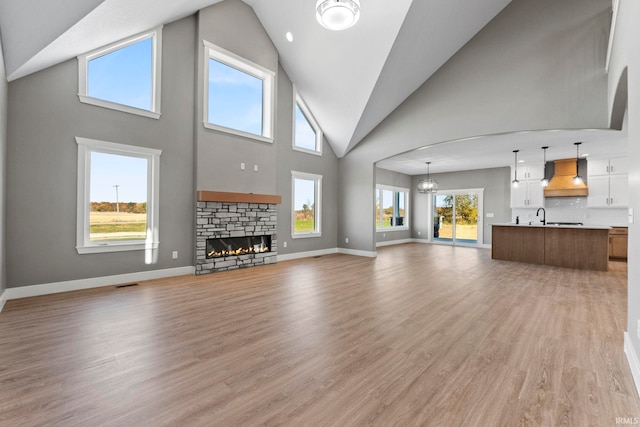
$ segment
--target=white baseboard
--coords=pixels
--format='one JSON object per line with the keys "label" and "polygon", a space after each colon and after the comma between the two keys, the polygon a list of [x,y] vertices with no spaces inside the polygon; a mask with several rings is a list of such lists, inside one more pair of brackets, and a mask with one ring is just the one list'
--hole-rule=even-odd
{"label": "white baseboard", "polygon": [[408,238],[410,239],[405,239],[393,240],[377,242],[375,247],[380,247],[387,246],[396,245],[415,242],[414,241],[414,239]]}
{"label": "white baseboard", "polygon": [[325,255],[334,254],[338,253],[338,248],[332,248],[328,249],[312,251],[300,252],[288,254],[278,255],[277,258],[278,262],[283,261],[288,261],[297,259],[306,258]]}
{"label": "white baseboard", "polygon": [[75,280],[50,283],[11,288],[7,288],[5,292],[8,300],[63,292],[94,288],[138,281],[157,279],[182,275],[195,274],[195,267],[191,266],[181,267],[117,275]]}
{"label": "white baseboard", "polygon": [[0,295],[0,312],[1,312],[5,304],[8,299],[8,294],[6,288]]}
{"label": "white baseboard", "polygon": [[640,363],[636,352],[631,341],[631,339],[627,331],[624,334],[624,351],[627,357],[628,364],[629,364],[636,388],[637,393],[640,397]]}
{"label": "white baseboard", "polygon": [[378,256],[376,251],[367,251],[357,250],[342,248],[338,248],[338,253],[342,254],[358,256],[374,258]]}

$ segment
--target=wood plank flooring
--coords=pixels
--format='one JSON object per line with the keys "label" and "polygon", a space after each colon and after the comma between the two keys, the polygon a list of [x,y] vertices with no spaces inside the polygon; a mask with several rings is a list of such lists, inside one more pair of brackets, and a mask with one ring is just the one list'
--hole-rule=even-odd
{"label": "wood plank flooring", "polygon": [[627,301],[625,262],[612,262],[608,273],[491,260],[489,250],[408,244],[379,249],[377,259],[332,255],[225,273],[155,280],[119,289],[112,287],[9,301],[0,315],[0,426],[361,426],[615,426],[617,417],[640,417],[640,404],[623,351]]}

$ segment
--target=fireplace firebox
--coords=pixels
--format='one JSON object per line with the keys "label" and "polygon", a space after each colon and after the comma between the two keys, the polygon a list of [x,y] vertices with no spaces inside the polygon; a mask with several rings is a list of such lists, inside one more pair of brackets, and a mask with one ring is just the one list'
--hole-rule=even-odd
{"label": "fireplace firebox", "polygon": [[271,251],[271,236],[266,235],[260,236],[231,237],[221,238],[211,238],[206,240],[206,259],[241,255],[265,253]]}

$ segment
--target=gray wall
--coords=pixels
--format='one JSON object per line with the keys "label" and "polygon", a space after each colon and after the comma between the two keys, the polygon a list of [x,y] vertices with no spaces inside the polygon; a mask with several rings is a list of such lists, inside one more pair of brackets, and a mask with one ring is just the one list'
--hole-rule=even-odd
{"label": "gray wall", "polygon": [[6,172],[7,123],[8,107],[8,86],[4,61],[4,56],[2,48],[2,42],[0,38],[0,296],[6,288],[6,255],[5,250],[6,246],[5,223],[6,225],[5,214]]}
{"label": "gray wall", "polygon": [[[278,254],[284,255],[292,253],[313,251],[337,247],[337,228],[338,220],[337,213],[338,187],[337,158],[329,144],[323,140],[323,155],[319,156],[299,151],[293,150],[293,110],[294,106],[293,87],[284,70],[280,69],[278,84],[278,109],[276,131],[278,138],[276,143],[277,155],[277,194],[282,195],[282,204],[278,206]],[[321,237],[292,239],[292,211],[293,207],[291,170],[322,175],[322,197],[321,202],[322,210]],[[284,242],[287,242],[287,248],[284,248]]]}
{"label": "gray wall", "polygon": [[[194,205],[193,162],[194,77],[196,20],[192,17],[165,26],[163,31],[162,86],[162,117],[156,120],[81,103],[78,98],[78,64],[74,59],[10,83],[7,167],[7,242],[7,286],[13,287],[193,265]],[[77,151],[76,136],[162,149],[160,172],[159,254],[157,264],[145,265],[143,251],[78,255],[76,251],[76,209]],[[180,252],[177,260],[170,259],[172,250]]]}
{"label": "gray wall", "polygon": [[[198,97],[196,122],[197,152],[196,163],[197,175],[196,184],[197,190],[205,190],[270,194],[276,194],[276,145],[281,135],[275,134],[276,140],[273,144],[205,128],[203,124],[203,98],[205,77],[203,75],[203,39],[275,72],[278,72],[278,53],[256,16],[252,8],[239,0],[228,0],[199,11],[197,48],[198,56]],[[242,171],[240,167],[241,162],[246,164],[246,170]],[[258,165],[259,171],[253,172],[253,165]]]}
{"label": "gray wall", "polygon": [[[638,336],[638,322],[640,318],[640,183],[640,54],[640,28],[637,24],[640,20],[640,4],[634,0],[621,0],[617,26],[609,73],[609,87],[611,97],[615,94],[621,76],[624,70],[628,70],[628,87],[625,91],[628,97],[627,123],[624,125],[628,127],[629,167],[629,206],[634,212],[634,223],[629,224],[628,277],[628,318],[627,333],[636,355],[640,355],[640,340]],[[636,387],[640,389],[640,384],[636,383]]]}
{"label": "gray wall", "polygon": [[[564,128],[598,128],[607,126],[607,84],[604,66],[610,21],[611,0],[515,0],[347,155],[339,160],[342,188],[339,206],[341,222],[339,238],[340,245],[350,249],[373,251],[375,230],[372,216],[373,202],[370,195],[375,185],[373,165],[378,160],[425,145],[467,137],[516,131]],[[344,237],[349,237],[350,243],[344,244]]]}
{"label": "gray wall", "polygon": [[[510,193],[510,171],[509,167],[485,169],[436,174],[431,174],[432,178],[437,180],[439,185],[438,193],[444,193],[448,190],[469,189],[475,189],[480,188],[484,189],[483,205],[484,209],[483,226],[483,244],[491,244],[491,238],[492,224],[511,222]],[[429,196],[415,192],[413,198],[414,214],[413,238],[425,239],[432,238],[432,231],[429,224],[429,206],[432,202]],[[413,177],[412,189],[416,187],[419,179],[426,179],[426,175]],[[485,217],[488,212],[495,215],[491,218]]]}
{"label": "gray wall", "polygon": [[[292,151],[293,90],[291,82],[278,63],[278,54],[252,9],[239,0],[228,0],[203,10],[192,16],[164,26],[163,35],[162,117],[156,120],[80,103],[77,96],[77,60],[72,60],[9,83],[9,106],[7,198],[7,240],[13,242],[7,250],[7,285],[13,287],[194,265],[194,207],[196,190],[281,194],[283,202],[279,207],[279,241],[288,241],[288,248],[278,247],[279,254],[336,248],[338,184],[337,157],[325,142],[323,157]],[[160,173],[160,246],[158,263],[145,266],[143,252],[131,252],[78,255],[76,251],[76,204],[77,148],[75,136],[162,149]],[[275,137],[273,143],[265,143],[203,128],[203,39],[222,47],[277,72]],[[321,237],[291,240],[291,169],[323,175],[323,232]],[[179,252],[179,260],[173,260],[170,253],[175,250]],[[241,161],[247,165],[245,172],[240,170]],[[253,164],[259,165],[259,172],[253,172]]]}
{"label": "gray wall", "polygon": [[[376,185],[385,185],[410,189],[410,195],[415,194],[413,190],[415,187],[412,183],[412,178],[408,175],[376,167],[375,172],[375,179]],[[411,238],[411,231],[414,225],[413,220],[413,198],[410,196],[409,205],[409,230],[390,231],[386,230],[375,233],[376,237],[376,243],[399,240],[407,239]]]}

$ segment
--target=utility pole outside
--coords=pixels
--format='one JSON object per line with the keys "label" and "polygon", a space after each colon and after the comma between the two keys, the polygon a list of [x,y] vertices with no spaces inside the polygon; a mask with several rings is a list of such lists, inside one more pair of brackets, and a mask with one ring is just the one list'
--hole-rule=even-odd
{"label": "utility pole outside", "polygon": [[118,218],[119,216],[119,195],[118,193],[119,185],[115,184],[117,185],[112,186],[115,188],[116,196],[116,211]]}

